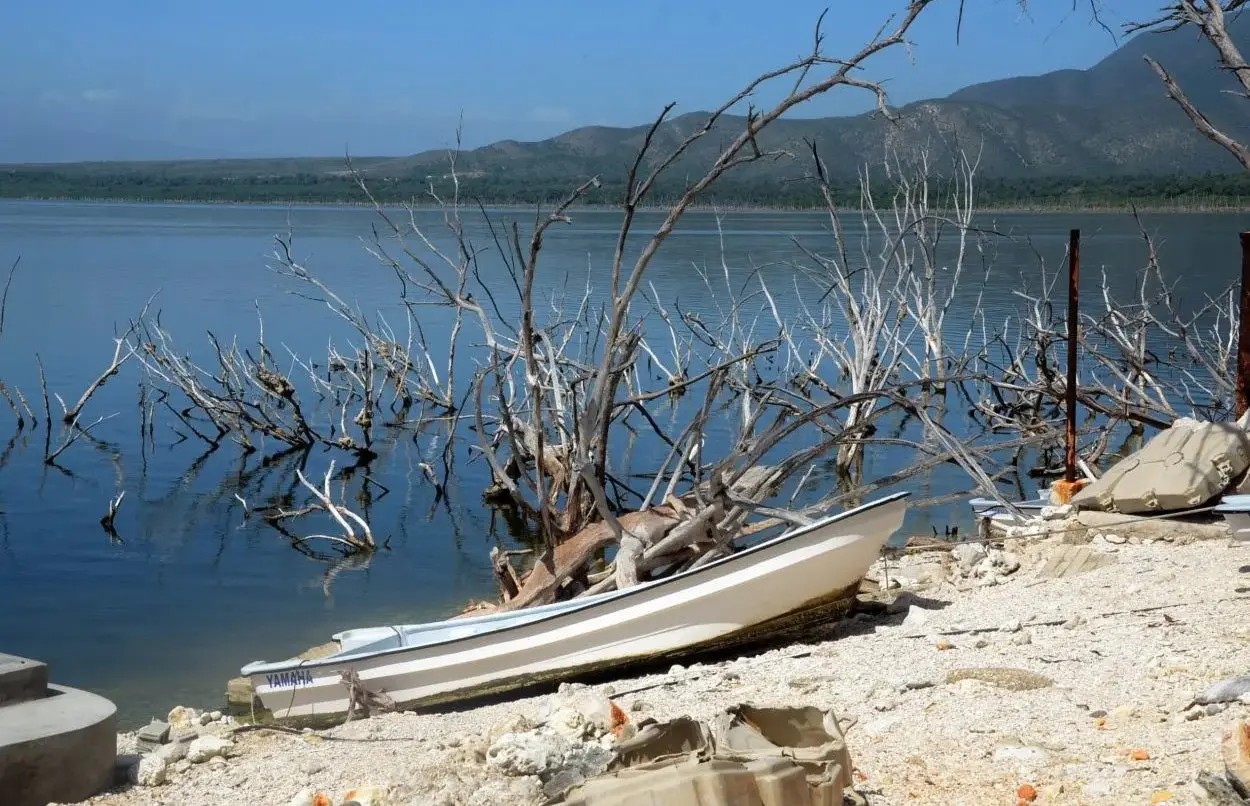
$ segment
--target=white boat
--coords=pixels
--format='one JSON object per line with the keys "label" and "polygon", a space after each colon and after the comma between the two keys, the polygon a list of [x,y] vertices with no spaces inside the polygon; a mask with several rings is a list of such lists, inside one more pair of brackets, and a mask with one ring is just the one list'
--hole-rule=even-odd
{"label": "white boat", "polygon": [[515,611],[425,624],[353,629],[334,635],[339,651],[321,658],[249,663],[241,673],[250,680],[257,717],[311,723],[344,718],[350,706],[345,675],[373,694],[383,693],[401,708],[431,705],[506,691],[625,665],[743,644],[839,616],[852,601],[862,579],[890,536],[901,526],[906,509],[905,491],[789,531],[698,568],[619,591]]}
{"label": "white boat", "polygon": [[1231,530],[1233,539],[1242,542],[1250,542],[1250,495],[1242,494],[1231,494],[1223,496],[1213,510],[1217,514],[1222,515]]}
{"label": "white boat", "polygon": [[[974,498],[969,501],[975,516],[991,516],[1008,512],[1007,508],[999,499],[989,498]],[[1038,497],[1038,498],[1020,501],[1012,501],[1012,505],[1022,513],[1037,512],[1051,504],[1048,498]]]}

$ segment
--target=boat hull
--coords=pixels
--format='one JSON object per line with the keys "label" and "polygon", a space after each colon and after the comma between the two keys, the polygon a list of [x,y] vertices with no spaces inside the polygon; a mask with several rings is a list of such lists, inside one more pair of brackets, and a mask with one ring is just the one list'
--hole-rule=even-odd
{"label": "boat hull", "polygon": [[829,620],[846,610],[867,570],[891,535],[901,526],[906,506],[901,495],[867,505],[735,554],[696,570],[648,584],[525,623],[439,643],[306,661],[247,667],[261,718],[310,723],[342,718],[350,705],[342,674],[353,671],[368,691],[385,693],[401,707],[427,706],[488,695],[605,670],[739,646]]}

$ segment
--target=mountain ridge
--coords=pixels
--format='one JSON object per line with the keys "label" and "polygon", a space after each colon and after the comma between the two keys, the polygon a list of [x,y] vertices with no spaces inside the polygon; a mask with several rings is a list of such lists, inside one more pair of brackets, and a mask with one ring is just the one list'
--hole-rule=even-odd
{"label": "mountain ridge", "polygon": [[[1136,35],[1091,68],[987,81],[962,88],[945,97],[917,101],[892,109],[892,121],[873,114],[820,118],[784,117],[774,122],[759,138],[762,149],[790,152],[795,159],[767,160],[743,166],[722,179],[720,186],[746,191],[749,198],[785,199],[795,183],[811,173],[809,142],[816,142],[835,181],[852,184],[863,166],[882,166],[887,159],[911,160],[924,156],[939,174],[963,152],[976,159],[982,179],[1029,182],[1040,177],[1105,178],[1192,176],[1240,173],[1234,158],[1200,135],[1141,58],[1148,53],[1167,67],[1207,116],[1230,135],[1250,142],[1250,104],[1226,91],[1238,85],[1218,67],[1216,51],[1192,30],[1169,32]],[[165,199],[184,189],[188,198],[270,198],[266,185],[321,186],[313,195],[321,199],[329,186],[351,189],[341,157],[81,163],[0,166],[0,195],[90,195],[113,182],[131,181]],[[456,154],[456,166],[467,193],[494,200],[559,197],[590,176],[599,176],[605,184],[604,198],[619,187],[651,124],[625,127],[585,125],[538,141],[503,140]],[[406,156],[355,157],[352,164],[383,191],[418,193],[428,180],[447,182],[448,150],[437,149]],[[667,180],[656,192],[679,193],[687,176],[700,175],[746,122],[742,116],[725,115],[673,165]],[[653,154],[665,153],[707,120],[708,112],[691,111],[675,116],[657,129]],[[1237,42],[1250,49],[1250,17],[1233,18],[1229,29]]]}

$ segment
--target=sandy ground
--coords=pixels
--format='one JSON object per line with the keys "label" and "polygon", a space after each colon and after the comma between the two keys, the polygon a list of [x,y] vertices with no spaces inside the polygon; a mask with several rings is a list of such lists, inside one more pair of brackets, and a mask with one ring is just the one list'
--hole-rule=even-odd
{"label": "sandy ground", "polygon": [[[1070,578],[1045,580],[1037,575],[1048,553],[1059,548],[1056,537],[1021,548],[1022,568],[997,586],[977,587],[953,571],[948,552],[905,558],[892,572],[911,579],[913,603],[930,611],[922,627],[902,626],[905,613],[857,615],[808,643],[781,647],[734,659],[601,684],[631,717],[665,719],[684,714],[705,719],[733,703],[832,707],[845,722],[858,788],[873,806],[915,804],[1013,804],[1023,783],[1036,788],[1038,804],[1207,803],[1194,781],[1199,771],[1222,772],[1219,744],[1226,726],[1250,715],[1250,707],[1238,701],[1217,715],[1186,707],[1197,693],[1225,677],[1250,673],[1250,546],[1219,541],[1111,545],[1096,537],[1093,548],[1116,556],[1115,563]],[[491,732],[518,714],[533,718],[557,695],[545,695],[442,714],[387,714],[317,733],[239,732],[228,760],[193,765],[158,787],[128,787],[94,798],[94,804],[309,804],[308,793],[323,792],[337,805],[353,787],[388,787],[375,803],[452,804],[524,804],[537,798],[537,779],[505,777],[483,761]],[[1011,672],[985,683],[974,670],[1005,667],[1044,675],[1041,687],[1017,691]]]}

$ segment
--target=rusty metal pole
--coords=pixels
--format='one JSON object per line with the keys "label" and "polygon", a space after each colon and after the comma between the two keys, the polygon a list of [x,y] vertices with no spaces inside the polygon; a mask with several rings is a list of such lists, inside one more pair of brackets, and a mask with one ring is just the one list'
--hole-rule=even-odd
{"label": "rusty metal pole", "polygon": [[1236,415],[1239,419],[1250,407],[1250,232],[1240,232],[1240,242],[1242,255],[1240,301],[1240,321],[1237,360],[1236,403]]}
{"label": "rusty metal pole", "polygon": [[1080,229],[1070,230],[1067,323],[1068,336],[1067,351],[1067,372],[1065,392],[1066,416],[1066,451],[1064,481],[1070,484],[1076,482],[1077,458],[1077,349],[1079,326],[1079,304]]}

